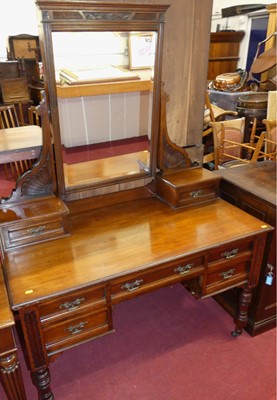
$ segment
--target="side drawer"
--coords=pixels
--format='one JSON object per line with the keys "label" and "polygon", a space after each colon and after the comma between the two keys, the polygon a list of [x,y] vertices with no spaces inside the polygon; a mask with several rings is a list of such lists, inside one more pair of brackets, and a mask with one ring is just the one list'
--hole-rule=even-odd
{"label": "side drawer", "polygon": [[250,239],[246,240],[242,240],[228,244],[228,245],[221,246],[215,249],[209,253],[208,259],[208,263],[218,262],[226,260],[228,261],[234,259],[240,260],[238,259],[241,257],[246,257],[251,258],[253,250],[253,241]]}
{"label": "side drawer", "polygon": [[52,321],[49,323],[42,323],[42,327],[44,340],[48,354],[51,355],[63,351],[68,348],[89,340],[96,337],[112,331],[112,324],[109,320],[109,316],[110,314],[107,309],[100,311],[92,311],[87,309],[86,312],[81,312],[75,313],[73,318],[68,318],[68,315],[61,318],[54,323]]}
{"label": "side drawer", "polygon": [[191,205],[199,203],[208,201],[214,199],[218,197],[218,184],[216,183],[210,183],[207,185],[197,186],[196,185],[194,189],[187,190],[186,188],[183,188],[179,191],[178,196],[178,206],[183,207],[181,206]]}
{"label": "side drawer", "polygon": [[205,284],[203,290],[203,295],[209,295],[217,293],[221,291],[232,287],[237,284],[246,282],[248,277],[249,268],[250,268],[249,262],[245,262],[226,264],[224,268],[216,268],[212,269],[210,273],[205,276]]}
{"label": "side drawer", "polygon": [[65,295],[60,296],[48,301],[38,305],[40,315],[42,322],[49,319],[59,318],[64,315],[68,315],[88,307],[93,310],[102,309],[106,307],[105,286],[98,286],[96,287],[88,288],[72,292]]}
{"label": "side drawer", "polygon": [[128,278],[117,279],[112,281],[111,290],[111,298],[113,303],[116,303],[143,293],[172,283],[179,282],[184,280],[201,274],[204,269],[204,255],[203,257],[180,259],[181,260],[165,264],[164,266],[156,269],[151,268],[151,272],[143,272],[129,275]]}
{"label": "side drawer", "polygon": [[62,236],[66,233],[67,229],[65,228],[63,219],[57,217],[53,218],[49,217],[46,222],[45,220],[34,223],[28,225],[25,223],[14,223],[8,226],[2,227],[2,234],[6,249],[10,249],[18,246],[22,246],[55,238]]}

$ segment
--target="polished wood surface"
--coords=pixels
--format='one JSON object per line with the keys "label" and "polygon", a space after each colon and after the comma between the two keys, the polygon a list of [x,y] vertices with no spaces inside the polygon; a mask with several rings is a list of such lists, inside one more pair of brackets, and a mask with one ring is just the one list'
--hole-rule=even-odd
{"label": "polished wood surface", "polygon": [[[220,185],[221,195],[224,199],[258,218],[266,223],[276,227],[276,163],[271,161],[264,161],[253,164],[236,168],[219,170],[215,173],[222,178]],[[253,336],[261,333],[276,326],[276,230],[268,237],[258,285],[253,292],[253,298],[249,310],[249,319],[246,329]],[[233,290],[217,296],[217,300],[234,316],[237,305],[237,294]],[[273,272],[273,279],[270,286],[266,281],[267,275]]]}
{"label": "polished wood surface", "polygon": [[276,163],[272,161],[262,161],[257,163],[246,166],[237,170],[235,169],[224,169],[219,171],[213,172],[222,178],[222,182],[225,181],[235,184],[236,187],[240,189],[250,193],[254,196],[262,200],[263,202],[276,207]]}
{"label": "polished wood surface", "polygon": [[4,129],[0,129],[0,162],[3,163],[13,161],[18,161],[23,160],[27,158],[37,158],[39,154],[40,150],[42,146],[42,131],[40,127],[35,125],[28,125],[19,127]]}
{"label": "polished wood surface", "polygon": [[17,354],[17,349],[14,336],[13,329],[15,323],[12,311],[11,310],[7,294],[1,266],[0,264],[0,339],[0,380],[7,396],[7,400],[27,400],[26,397],[23,383],[22,376]]}
{"label": "polished wood surface", "polygon": [[[12,308],[16,309],[25,304],[76,288],[80,288],[90,283],[99,283],[131,272],[135,272],[157,265],[163,261],[174,260],[184,255],[190,255],[234,240],[257,235],[262,232],[266,233],[270,229],[267,225],[222,200],[218,200],[205,206],[192,208],[181,212],[176,212],[155,198],[150,198],[115,205],[111,207],[106,207],[80,214],[71,216],[69,222],[71,236],[63,239],[18,250],[6,255],[5,267],[12,301]],[[38,264],[38,260],[43,260],[43,265]]]}

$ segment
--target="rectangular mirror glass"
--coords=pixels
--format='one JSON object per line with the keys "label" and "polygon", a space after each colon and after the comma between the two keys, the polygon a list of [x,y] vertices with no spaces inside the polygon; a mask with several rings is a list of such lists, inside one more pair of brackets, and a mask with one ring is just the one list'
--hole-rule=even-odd
{"label": "rectangular mirror glass", "polygon": [[112,181],[126,177],[145,175],[150,168],[150,157],[152,122],[153,96],[153,87],[157,33],[152,31],[135,32],[104,31],[100,32],[52,32],[53,52],[59,116],[65,189],[73,189],[78,186],[95,184]]}

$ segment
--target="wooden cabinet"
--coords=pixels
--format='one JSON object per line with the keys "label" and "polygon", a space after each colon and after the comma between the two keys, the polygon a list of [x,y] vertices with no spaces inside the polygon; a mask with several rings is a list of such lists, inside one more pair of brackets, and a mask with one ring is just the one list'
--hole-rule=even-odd
{"label": "wooden cabinet", "polygon": [[14,331],[13,331],[15,323],[13,315],[10,306],[2,272],[2,266],[0,262],[0,338],[1,336],[0,345],[0,380],[2,384],[8,400],[27,400],[25,393],[20,364],[17,353],[17,345],[15,341]]}
{"label": "wooden cabinet", "polygon": [[0,62],[0,82],[2,79],[17,78],[20,76],[19,68],[19,64],[17,60],[16,61],[12,61]]}
{"label": "wooden cabinet", "polygon": [[[216,172],[223,178],[220,183],[221,197],[263,221],[276,227],[276,163],[269,161],[259,162],[259,163],[242,166],[238,168],[226,169]],[[276,230],[268,237],[268,239],[258,286],[254,291],[249,313],[249,319],[246,329],[253,336],[263,332],[276,326]],[[234,315],[237,305],[236,294],[235,290],[215,297],[230,313]]]}
{"label": "wooden cabinet", "polygon": [[211,33],[210,40],[209,56],[208,73],[208,80],[212,80],[222,73],[233,72],[237,69],[237,65],[239,60],[239,55],[240,43],[244,36],[244,31],[239,31],[235,32],[229,31],[224,31],[220,32],[215,32]]}

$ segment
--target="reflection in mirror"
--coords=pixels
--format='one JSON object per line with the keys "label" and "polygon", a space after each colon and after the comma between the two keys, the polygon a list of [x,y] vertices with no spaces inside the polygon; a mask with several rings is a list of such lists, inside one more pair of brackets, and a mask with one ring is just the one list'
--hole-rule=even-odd
{"label": "reflection in mirror", "polygon": [[0,163],[0,202],[2,198],[4,198],[9,197],[13,189],[15,189],[16,182],[13,180],[9,179],[9,178],[6,174],[5,168],[5,164]]}
{"label": "reflection in mirror", "polygon": [[156,37],[156,32],[53,32],[52,36],[60,125],[65,187],[70,189],[77,186],[121,179],[125,176],[146,174],[149,169],[152,114],[152,102]]}
{"label": "reflection in mirror", "polygon": [[8,199],[12,194],[13,190],[15,190],[19,179],[23,174],[31,169],[39,156],[40,152],[41,152],[43,140],[41,127],[37,125],[9,126],[4,125],[3,122],[8,123],[10,117],[6,115],[6,119],[1,119],[1,113],[0,115],[0,141],[0,204],[2,199]]}

